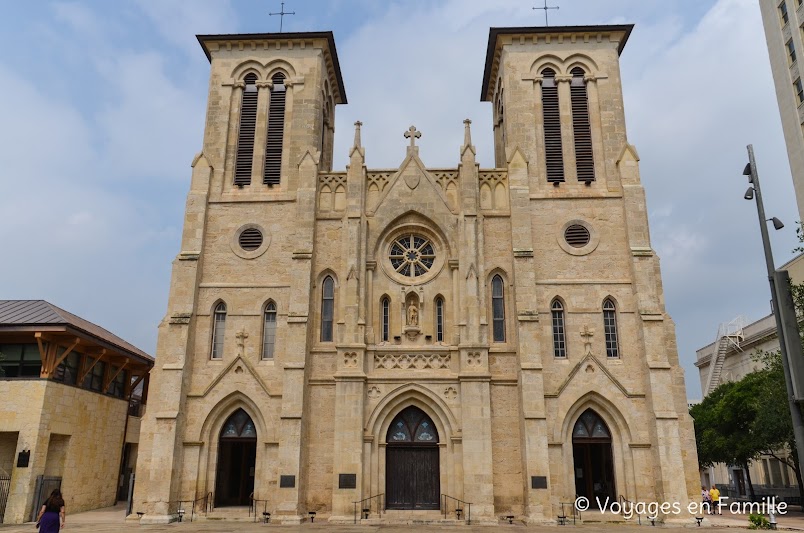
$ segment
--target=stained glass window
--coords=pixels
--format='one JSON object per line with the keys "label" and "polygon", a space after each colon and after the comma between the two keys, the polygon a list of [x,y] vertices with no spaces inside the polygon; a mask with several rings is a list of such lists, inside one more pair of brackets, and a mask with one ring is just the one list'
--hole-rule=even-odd
{"label": "stained glass window", "polygon": [[221,439],[256,439],[257,435],[253,421],[243,409],[237,409],[227,420],[224,424],[220,436]]}
{"label": "stained glass window", "polygon": [[576,423],[573,429],[573,441],[582,440],[607,441],[611,441],[611,435],[605,423],[594,410],[588,408],[581,416]]}
{"label": "stained glass window", "polygon": [[434,248],[431,242],[425,237],[413,234],[406,234],[394,240],[389,251],[389,258],[392,266],[396,272],[406,277],[419,277],[429,272],[433,267],[435,260],[435,255]]}
{"label": "stained glass window", "polygon": [[394,418],[388,431],[387,438],[387,443],[429,443],[434,444],[438,442],[438,433],[431,419],[420,409],[414,406],[410,406],[402,411]]}

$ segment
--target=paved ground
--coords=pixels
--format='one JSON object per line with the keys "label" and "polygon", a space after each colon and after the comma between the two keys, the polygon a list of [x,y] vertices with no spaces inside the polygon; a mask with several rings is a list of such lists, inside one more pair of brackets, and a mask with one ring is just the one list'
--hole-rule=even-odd
{"label": "paved ground", "polygon": [[[266,530],[279,532],[296,533],[315,531],[341,533],[408,533],[416,531],[450,531],[472,533],[494,531],[503,533],[505,529],[513,529],[519,531],[548,532],[559,533],[565,530],[554,526],[530,526],[501,524],[499,528],[475,526],[402,526],[394,525],[372,526],[335,526],[327,524],[304,524],[300,526],[287,526],[256,524],[247,522],[231,522],[209,521],[164,525],[140,526],[135,522],[125,521],[123,507],[114,507],[67,516],[66,532],[73,531],[87,533],[119,533],[125,531],[137,532],[158,531],[169,531],[177,533],[188,533],[198,531],[228,533],[233,532],[253,533]],[[621,530],[636,530],[641,528],[635,525],[599,524],[585,524],[576,526],[567,526],[566,531],[576,530],[580,533],[608,533]],[[747,517],[735,516],[712,516],[710,530],[738,529],[747,527]],[[779,529],[800,530],[804,531],[804,514],[797,512],[778,518]],[[36,532],[32,523],[22,525],[0,525],[0,533],[27,533]],[[661,527],[662,531],[688,531],[696,526],[692,523],[686,527]]]}

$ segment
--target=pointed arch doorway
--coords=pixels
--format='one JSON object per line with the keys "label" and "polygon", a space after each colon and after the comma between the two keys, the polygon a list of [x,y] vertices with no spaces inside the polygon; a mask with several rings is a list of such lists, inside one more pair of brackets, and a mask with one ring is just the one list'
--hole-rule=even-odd
{"label": "pointed arch doorway", "polygon": [[243,409],[238,409],[228,418],[224,424],[219,437],[215,498],[216,507],[249,505],[251,493],[254,489],[257,435],[253,421]]}
{"label": "pointed arch doorway", "polygon": [[592,409],[587,409],[580,417],[575,424],[572,435],[576,494],[588,498],[592,507],[597,507],[597,497],[603,502],[607,498],[614,500],[616,493],[612,449],[612,439],[611,434],[607,426],[600,416]]}
{"label": "pointed arch doorway", "polygon": [[386,509],[440,509],[440,484],[439,437],[435,426],[431,419],[419,408],[410,406],[399,413],[391,423],[386,438]]}

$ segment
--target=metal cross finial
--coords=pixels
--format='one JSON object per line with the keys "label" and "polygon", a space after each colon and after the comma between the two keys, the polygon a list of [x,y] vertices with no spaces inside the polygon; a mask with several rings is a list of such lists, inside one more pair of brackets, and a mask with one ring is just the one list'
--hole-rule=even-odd
{"label": "metal cross finial", "polygon": [[594,331],[589,329],[588,325],[584,325],[582,332],[580,334],[584,339],[585,350],[587,354],[591,353],[592,340],[593,334],[594,336]]}
{"label": "metal cross finial", "polygon": [[283,19],[285,15],[295,15],[295,12],[285,12],[284,9],[284,2],[281,2],[281,8],[280,12],[276,13],[269,13],[269,16],[279,15],[280,17],[280,33],[282,32],[283,24]]}
{"label": "metal cross finial", "polygon": [[549,26],[548,17],[548,11],[551,10],[559,10],[560,8],[556,6],[548,6],[547,4],[547,0],[544,0],[544,6],[542,7],[534,7],[531,9],[536,10],[544,10],[545,16],[545,26]]}
{"label": "metal cross finial", "polygon": [[404,137],[410,139],[410,146],[411,148],[415,147],[415,139],[420,138],[422,134],[417,130],[415,126],[411,126],[404,134]]}

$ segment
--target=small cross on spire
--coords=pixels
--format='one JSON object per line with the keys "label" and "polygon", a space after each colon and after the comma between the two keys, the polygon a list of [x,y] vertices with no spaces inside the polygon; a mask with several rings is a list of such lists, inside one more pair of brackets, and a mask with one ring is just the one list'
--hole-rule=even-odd
{"label": "small cross on spire", "polygon": [[280,12],[276,13],[269,13],[269,16],[273,16],[278,15],[280,16],[280,28],[279,32],[282,33],[283,25],[283,19],[285,15],[295,15],[295,12],[285,12],[284,9],[284,2],[281,2],[281,8]]}
{"label": "small cross on spire", "polygon": [[545,26],[549,26],[548,15],[548,11],[551,10],[559,10],[560,8],[556,6],[548,6],[547,4],[547,0],[544,0],[544,6],[542,7],[534,7],[531,9],[536,10],[544,10],[545,18]]}
{"label": "small cross on spire", "polygon": [[417,138],[421,138],[421,132],[417,130],[415,126],[412,125],[404,134],[404,137],[410,139],[410,148],[415,148],[416,146],[415,141]]}

